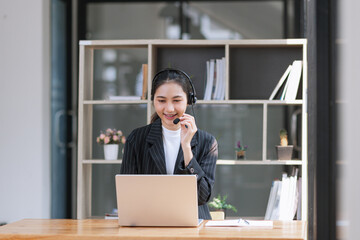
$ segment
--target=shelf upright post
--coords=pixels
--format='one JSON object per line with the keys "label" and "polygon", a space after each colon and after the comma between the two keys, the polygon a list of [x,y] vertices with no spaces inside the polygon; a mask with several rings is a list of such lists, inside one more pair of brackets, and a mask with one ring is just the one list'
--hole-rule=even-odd
{"label": "shelf upright post", "polygon": [[151,96],[152,78],[154,74],[155,49],[154,48],[153,44],[150,43],[146,46],[148,46],[148,72],[147,77],[148,75],[148,82],[147,80],[148,85],[147,90],[148,88],[147,99],[147,124],[149,124],[151,120],[152,111]]}
{"label": "shelf upright post", "polygon": [[302,210],[301,215],[303,220],[308,220],[308,144],[308,131],[307,133],[308,127],[308,114],[307,110],[308,98],[307,93],[308,93],[307,66],[307,40],[303,38],[303,73],[302,71],[303,79],[303,90],[302,94],[303,98],[302,111],[302,153],[301,155],[303,160],[302,167]]}
{"label": "shelf upright post", "polygon": [[[78,180],[77,203],[77,219],[83,219],[91,215],[91,182],[92,164],[83,164],[83,159],[91,159],[92,151],[92,105],[85,105],[83,100],[92,100],[93,96],[93,49],[80,43],[79,50],[80,50],[79,59],[79,97],[78,138]],[[84,129],[88,129],[88,131],[84,131]]]}

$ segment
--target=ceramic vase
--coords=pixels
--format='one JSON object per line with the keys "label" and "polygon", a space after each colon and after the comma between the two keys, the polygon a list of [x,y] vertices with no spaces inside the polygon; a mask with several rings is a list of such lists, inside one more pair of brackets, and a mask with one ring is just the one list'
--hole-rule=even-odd
{"label": "ceramic vase", "polygon": [[119,144],[105,144],[104,147],[104,154],[105,160],[117,160],[118,158]]}
{"label": "ceramic vase", "polygon": [[278,160],[291,160],[292,158],[293,149],[293,145],[289,145],[287,146],[276,146],[276,148],[277,156]]}

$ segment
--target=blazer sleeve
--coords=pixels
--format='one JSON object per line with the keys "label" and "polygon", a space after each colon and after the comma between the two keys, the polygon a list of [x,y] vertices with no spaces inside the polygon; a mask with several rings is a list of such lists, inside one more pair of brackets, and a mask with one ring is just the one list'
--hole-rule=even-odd
{"label": "blazer sleeve", "polygon": [[174,174],[193,174],[197,176],[198,186],[198,205],[202,205],[207,203],[211,197],[213,186],[214,186],[215,178],[216,163],[218,156],[218,145],[216,139],[210,135],[210,137],[206,139],[198,139],[203,142],[206,142],[205,146],[201,145],[206,149],[199,159],[196,159],[195,154],[194,156],[186,168],[180,167],[185,165],[183,161]]}
{"label": "blazer sleeve", "polygon": [[124,148],[124,152],[121,166],[120,173],[123,174],[136,174],[138,173],[137,164],[136,164],[138,157],[137,158],[137,153],[135,150],[135,132],[133,131],[128,137],[125,144]]}

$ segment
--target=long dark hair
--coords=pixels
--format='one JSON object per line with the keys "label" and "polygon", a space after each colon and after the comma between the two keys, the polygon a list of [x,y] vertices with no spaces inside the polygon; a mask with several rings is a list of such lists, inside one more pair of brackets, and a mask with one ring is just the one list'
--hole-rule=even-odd
{"label": "long dark hair", "polygon": [[[155,76],[152,82],[151,94],[151,98],[152,102],[154,100],[154,96],[156,91],[162,84],[170,82],[174,82],[180,85],[185,93],[186,93],[187,98],[187,102],[188,102],[190,94],[192,91],[192,89],[189,81],[182,71],[180,71],[176,69],[166,69],[159,71]],[[152,115],[151,119],[151,123],[152,123],[159,118],[159,117],[156,112]]]}

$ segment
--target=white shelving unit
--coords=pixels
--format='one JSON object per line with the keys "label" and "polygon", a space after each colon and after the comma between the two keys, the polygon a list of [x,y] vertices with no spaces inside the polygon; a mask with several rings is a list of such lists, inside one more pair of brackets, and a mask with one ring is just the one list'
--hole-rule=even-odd
{"label": "white shelving unit", "polygon": [[[201,100],[201,91],[197,91],[199,101],[196,105],[256,105],[262,107],[262,140],[261,159],[236,160],[232,159],[221,159],[217,160],[217,165],[262,165],[266,166],[273,165],[292,165],[301,167],[302,183],[302,219],[307,219],[308,178],[307,167],[307,103],[307,39],[282,39],[278,40],[117,40],[80,41],[79,86],[78,159],[77,218],[82,219],[92,216],[91,206],[92,176],[92,169],[93,165],[121,164],[121,160],[108,161],[93,158],[93,141],[95,141],[93,133],[93,107],[105,105],[115,106],[128,105],[146,105],[146,123],[149,123],[153,110],[152,103],[150,99],[151,80],[155,73],[165,66],[167,59],[160,59],[164,56],[171,56],[174,51],[182,52],[199,57],[203,53],[209,54],[203,58],[215,57],[219,55],[226,58],[226,87],[225,100],[213,100],[207,101]],[[94,51],[101,49],[133,49],[146,49],[148,62],[148,91],[146,100],[124,101],[99,100],[94,98]],[[266,79],[260,79],[261,86],[255,86],[264,93],[257,99],[253,97],[249,99],[241,96],[237,97],[234,88],[240,84],[248,84],[243,78],[237,69],[232,61],[242,57],[243,53],[250,57],[259,55],[259,59],[262,58],[263,50],[268,51],[271,56],[276,55],[277,51],[281,52],[279,59],[284,62],[291,64],[294,59],[300,57],[303,62],[303,68],[301,84],[302,98],[294,101],[266,100],[276,84],[282,73],[277,73],[278,78],[269,83]],[[274,106],[296,106],[301,108],[301,159],[281,161],[268,159],[268,110]],[[256,66],[260,72],[262,67],[267,71],[272,72],[265,66]],[[204,74],[202,69],[197,69],[197,75]],[[205,61],[202,59],[197,59],[193,61]],[[185,72],[190,72],[185,66]]]}

